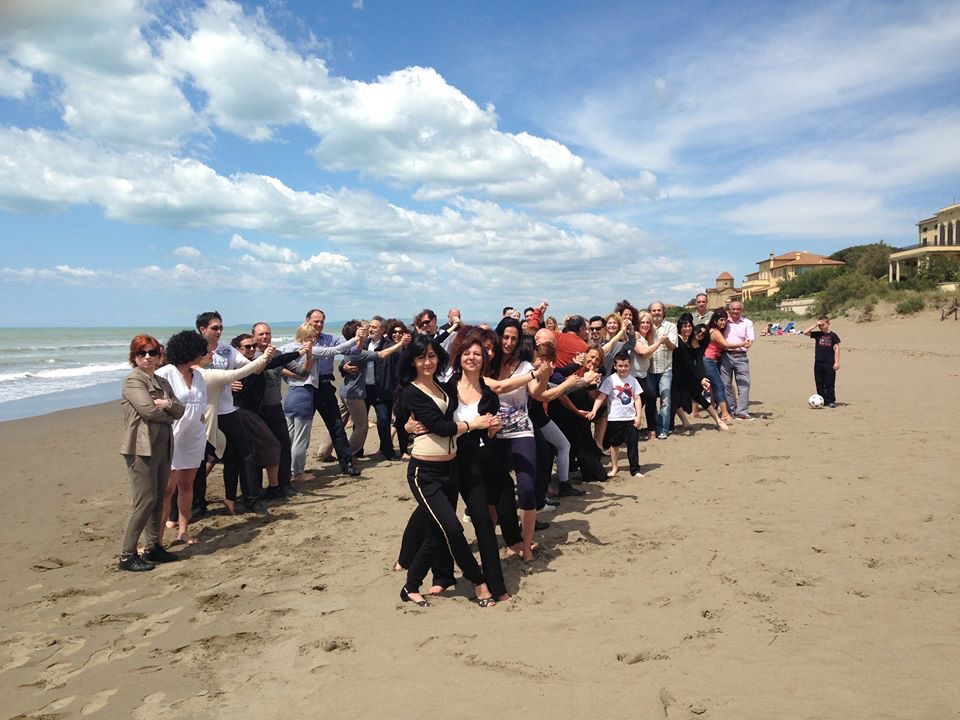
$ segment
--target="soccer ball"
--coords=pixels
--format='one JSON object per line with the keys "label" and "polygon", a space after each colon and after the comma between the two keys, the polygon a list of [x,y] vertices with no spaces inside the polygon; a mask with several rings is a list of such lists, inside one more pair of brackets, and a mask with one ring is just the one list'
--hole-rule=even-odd
{"label": "soccer ball", "polygon": [[818,394],[815,394],[809,397],[808,402],[810,408],[814,409],[818,409],[824,407],[824,401],[823,397]]}

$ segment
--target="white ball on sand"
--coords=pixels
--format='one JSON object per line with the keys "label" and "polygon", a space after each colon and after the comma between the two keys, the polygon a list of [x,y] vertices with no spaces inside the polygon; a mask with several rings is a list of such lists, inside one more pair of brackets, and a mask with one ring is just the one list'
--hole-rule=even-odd
{"label": "white ball on sand", "polygon": [[818,394],[814,394],[809,397],[808,402],[810,408],[814,409],[818,409],[824,407],[824,400],[822,396]]}

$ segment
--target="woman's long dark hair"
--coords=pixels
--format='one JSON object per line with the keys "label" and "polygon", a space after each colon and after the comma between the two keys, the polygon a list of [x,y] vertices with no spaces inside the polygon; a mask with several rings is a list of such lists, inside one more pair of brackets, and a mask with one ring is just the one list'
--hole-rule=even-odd
{"label": "woman's long dark hair", "polygon": [[498,324],[495,331],[499,339],[503,338],[505,331],[508,327],[512,327],[516,329],[518,335],[517,344],[512,356],[508,357],[503,354],[501,344],[501,352],[495,356],[490,375],[493,377],[498,377],[504,363],[509,363],[514,360],[518,362],[527,361],[531,361],[533,357],[529,346],[523,342],[524,336],[521,324],[518,320],[508,317],[504,317]]}
{"label": "woman's long dark hair", "polygon": [[727,309],[717,309],[713,314],[707,326],[707,334],[709,339],[710,332],[714,329],[718,329],[717,322],[720,319],[729,319]]}
{"label": "woman's long dark hair", "polygon": [[434,374],[434,379],[446,369],[449,359],[447,353],[439,342],[431,336],[419,332],[413,338],[409,345],[402,351],[397,369],[397,394],[417,377],[417,372],[414,360],[426,354],[427,349],[432,347],[437,356],[437,368]]}

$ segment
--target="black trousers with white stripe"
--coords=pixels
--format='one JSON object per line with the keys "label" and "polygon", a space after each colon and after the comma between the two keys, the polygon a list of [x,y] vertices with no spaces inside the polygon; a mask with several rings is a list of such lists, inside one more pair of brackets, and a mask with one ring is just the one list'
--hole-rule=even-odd
{"label": "black trousers with white stripe", "polygon": [[418,592],[438,553],[449,552],[467,579],[475,585],[484,583],[484,575],[471,551],[455,511],[458,489],[458,470],[456,461],[430,462],[411,459],[408,466],[408,483],[418,505],[409,522],[414,524],[425,512],[429,520],[423,540],[407,568],[407,580],[405,587],[408,592]]}

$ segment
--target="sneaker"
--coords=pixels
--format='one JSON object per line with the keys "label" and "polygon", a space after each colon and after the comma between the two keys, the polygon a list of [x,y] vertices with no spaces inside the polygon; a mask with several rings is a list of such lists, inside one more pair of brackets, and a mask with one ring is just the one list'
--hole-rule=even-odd
{"label": "sneaker", "polygon": [[631,471],[630,475],[633,477],[644,477],[643,473],[640,471]]}
{"label": "sneaker", "polygon": [[575,487],[569,483],[561,483],[559,487],[559,497],[569,497],[582,496],[587,493],[583,490]]}
{"label": "sneaker", "polygon": [[549,505],[550,506],[555,507],[559,506],[559,502],[555,499],[548,496],[549,497],[546,497],[544,501],[545,505]]}
{"label": "sneaker", "polygon": [[660,440],[664,440],[668,438],[667,433],[663,432],[657,434],[657,439]]}
{"label": "sneaker", "polygon": [[556,506],[545,504],[543,506],[537,509],[538,516],[542,514],[546,514],[556,512]]}
{"label": "sneaker", "polygon": [[118,563],[118,567],[120,570],[136,572],[149,571],[155,569],[155,564],[142,558],[141,556],[136,553],[128,557],[121,557]]}
{"label": "sneaker", "polygon": [[143,559],[151,563],[164,563],[178,561],[180,560],[179,556],[168,551],[158,544],[144,550],[142,554]]}
{"label": "sneaker", "polygon": [[535,523],[535,531],[542,531],[547,529],[551,526],[549,522],[542,522],[538,520]]}
{"label": "sneaker", "polygon": [[837,406],[838,405],[834,402],[835,403],[829,403],[827,406],[827,407],[832,408],[836,408]]}

